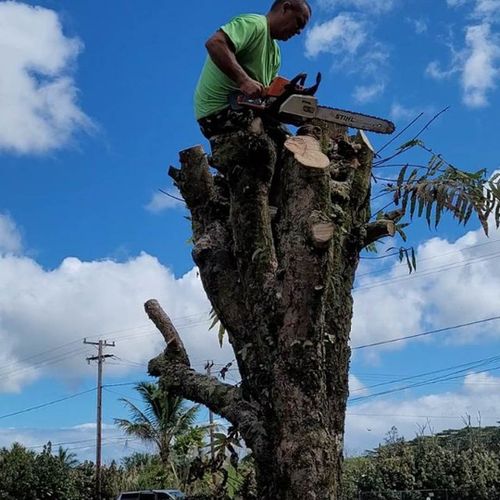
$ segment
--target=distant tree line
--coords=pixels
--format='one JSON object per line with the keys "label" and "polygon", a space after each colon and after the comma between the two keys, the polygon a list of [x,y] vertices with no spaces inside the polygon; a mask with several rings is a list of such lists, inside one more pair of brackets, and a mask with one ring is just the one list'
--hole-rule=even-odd
{"label": "distant tree line", "polygon": [[343,499],[347,500],[360,499],[364,500],[423,499],[427,498],[427,494],[416,492],[426,490],[435,492],[431,498],[435,500],[445,499],[476,500],[498,500],[500,496],[500,427],[473,427],[468,424],[465,428],[458,430],[448,430],[429,436],[421,435],[410,441],[399,436],[396,427],[392,428],[387,435],[385,443],[359,457],[348,458],[345,462]]}
{"label": "distant tree line", "polygon": [[[153,446],[154,453],[134,453],[102,468],[102,500],[114,500],[120,491],[149,489],[178,488],[195,500],[257,499],[253,458],[241,450],[239,436],[235,429],[214,432],[213,453],[208,438],[208,427],[196,424],[196,407],[187,407],[181,399],[163,393],[158,384],[140,383],[136,388],[144,403],[143,409],[127,400],[123,400],[130,412],[131,420],[117,419],[116,423],[130,436],[139,438]],[[347,458],[344,463],[342,500],[424,500],[429,497],[435,500],[498,500],[500,496],[500,427],[474,427],[469,424],[459,430],[449,430],[426,436],[423,429],[414,440],[407,441],[399,435],[395,426],[388,432],[384,443],[360,456]],[[0,499],[11,500],[55,499],[74,500],[95,500],[95,464],[89,461],[79,462],[75,454],[60,447],[55,451],[50,442],[38,453],[15,442],[10,448],[0,449]],[[426,491],[433,492],[433,496],[427,496]]]}

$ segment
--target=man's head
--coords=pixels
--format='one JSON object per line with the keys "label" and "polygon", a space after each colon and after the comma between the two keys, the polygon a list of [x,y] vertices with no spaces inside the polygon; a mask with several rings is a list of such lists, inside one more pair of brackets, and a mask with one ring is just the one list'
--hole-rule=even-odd
{"label": "man's head", "polygon": [[267,17],[268,17],[271,35],[272,39],[283,40],[287,40],[295,35],[299,34],[309,21],[312,13],[312,9],[307,0],[276,0],[272,5]]}

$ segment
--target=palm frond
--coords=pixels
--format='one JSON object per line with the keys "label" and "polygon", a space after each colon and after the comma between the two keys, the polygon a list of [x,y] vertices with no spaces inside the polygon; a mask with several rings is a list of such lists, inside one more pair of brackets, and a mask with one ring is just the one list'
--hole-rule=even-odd
{"label": "palm frond", "polygon": [[121,429],[128,435],[137,437],[146,441],[156,440],[156,434],[152,428],[148,425],[144,423],[140,423],[132,422],[128,420],[124,419],[116,419],[115,417],[114,421],[117,426]]}
{"label": "palm frond", "polygon": [[185,433],[191,428],[192,428],[196,420],[197,414],[199,409],[199,405],[194,405],[186,410],[181,414],[179,416],[176,424],[174,430],[175,435],[179,435]]}
{"label": "palm frond", "polygon": [[[151,429],[151,435],[158,432],[158,427],[155,422],[150,419],[146,414],[133,403],[126,399],[122,398],[119,401],[123,402],[130,412],[131,413],[132,421],[125,420],[125,421],[135,425],[140,426],[147,427]],[[122,420],[123,419],[115,419],[115,422]]]}
{"label": "palm frond", "polygon": [[193,406],[186,409],[183,399],[161,388],[158,383],[140,382],[135,387],[144,403],[144,409],[140,409],[137,405],[124,398],[120,400],[129,409],[131,417],[130,419],[114,419],[116,425],[122,429],[126,434],[135,436],[152,443],[156,446],[161,456],[168,457],[171,444],[175,437],[189,431],[195,421],[198,406]]}

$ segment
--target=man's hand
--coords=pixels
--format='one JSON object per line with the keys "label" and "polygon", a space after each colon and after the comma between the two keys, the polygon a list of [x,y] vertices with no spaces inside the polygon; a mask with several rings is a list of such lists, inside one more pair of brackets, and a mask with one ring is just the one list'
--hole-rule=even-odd
{"label": "man's hand", "polygon": [[240,91],[246,96],[252,98],[263,97],[265,89],[262,84],[248,77],[248,78],[243,81],[239,86]]}

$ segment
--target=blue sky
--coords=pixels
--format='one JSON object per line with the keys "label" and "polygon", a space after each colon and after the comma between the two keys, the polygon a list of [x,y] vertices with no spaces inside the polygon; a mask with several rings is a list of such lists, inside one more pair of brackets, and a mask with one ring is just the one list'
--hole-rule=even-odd
{"label": "blue sky", "polygon": [[[162,349],[162,340],[143,314],[142,303],[155,296],[176,322],[196,367],[202,370],[206,359],[213,359],[219,369],[233,358],[227,345],[221,351],[208,320],[209,307],[190,256],[190,229],[183,206],[158,192],[159,188],[175,193],[165,171],[177,161],[177,151],[204,141],[192,116],[192,92],[205,56],[204,41],[217,27],[239,12],[265,12],[269,2],[255,0],[163,2],[122,0],[75,0],[68,2],[52,0],[35,2],[0,2],[0,340],[0,445],[17,440],[34,447],[48,440],[65,443],[83,458],[93,456],[95,392],[88,392],[49,406],[11,416],[5,415],[94,389],[96,368],[84,360],[96,351],[82,342],[84,337],[117,342],[109,351],[118,357],[106,363],[104,401],[105,441],[104,456],[109,459],[139,448],[140,443],[125,440],[112,426],[113,418],[127,416],[118,398],[135,396],[129,384],[144,379],[146,362]],[[421,125],[446,105],[451,108],[423,134],[426,142],[459,167],[474,170],[486,167],[491,174],[500,164],[497,143],[500,65],[500,0],[319,0],[313,1],[314,17],[303,35],[283,45],[282,75],[322,71],[323,81],[318,97],[326,104],[391,118],[400,129],[423,110]],[[393,423],[408,437],[429,421],[433,430],[461,426],[464,415],[488,425],[500,420],[498,361],[492,358],[500,353],[499,321],[495,320],[411,340],[353,351],[351,396],[373,396],[350,403],[346,449],[351,454],[376,445]],[[411,276],[394,259],[363,260],[358,273],[352,343],[356,346],[495,317],[499,312],[500,274],[498,263],[500,234],[493,229],[487,241],[474,220],[465,229],[446,219],[437,232],[416,221],[408,231],[419,260],[418,272]],[[387,386],[370,386],[451,367],[455,369]],[[412,384],[416,381],[434,382],[377,397],[376,392]],[[371,134],[370,138],[377,148],[388,139]],[[452,380],[437,383],[436,376],[445,374]],[[383,175],[394,176],[396,171],[385,169]]]}

